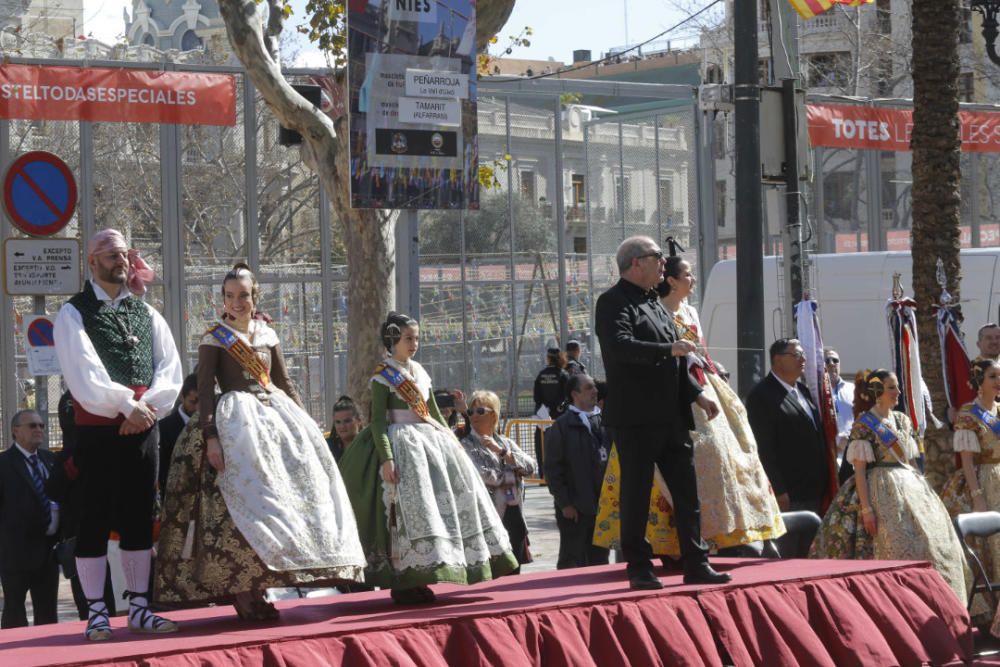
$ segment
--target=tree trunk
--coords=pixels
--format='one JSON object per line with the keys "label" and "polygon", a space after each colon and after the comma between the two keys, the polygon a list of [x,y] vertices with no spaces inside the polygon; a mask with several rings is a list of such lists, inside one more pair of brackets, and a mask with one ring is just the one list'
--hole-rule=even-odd
{"label": "tree trunk", "polygon": [[[956,0],[912,0],[912,76],[914,88],[913,132],[911,141],[913,186],[912,263],[914,297],[918,305],[917,314],[923,376],[932,396],[936,413],[943,418],[946,408],[936,323],[932,305],[938,301],[940,289],[936,281],[936,261],[942,259],[948,279],[947,289],[957,301],[960,291],[959,225],[960,219],[960,129],[958,115],[958,85],[959,69],[958,46],[958,4]],[[947,428],[935,433],[930,426],[926,443],[928,481],[937,488],[953,467]]]}

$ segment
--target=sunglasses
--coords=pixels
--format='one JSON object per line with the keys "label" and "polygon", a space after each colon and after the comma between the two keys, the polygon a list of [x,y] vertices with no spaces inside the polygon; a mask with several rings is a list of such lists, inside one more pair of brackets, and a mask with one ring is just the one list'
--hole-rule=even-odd
{"label": "sunglasses", "polygon": [[791,356],[801,360],[801,359],[805,359],[806,356],[804,352],[800,351],[795,352],[781,352],[777,354],[780,356]]}
{"label": "sunglasses", "polygon": [[637,259],[642,259],[650,257],[654,257],[659,260],[663,258],[664,254],[662,250],[657,250],[657,251],[644,254],[637,257]]}
{"label": "sunglasses", "polygon": [[840,362],[839,358],[831,357],[825,359],[825,363],[830,364],[839,364]]}
{"label": "sunglasses", "polygon": [[29,423],[23,423],[18,425],[19,427],[43,429],[45,428],[45,424],[40,422],[33,422]]}
{"label": "sunglasses", "polygon": [[479,406],[481,407],[471,408],[467,410],[467,415],[470,417],[475,415],[484,416],[482,415],[493,413],[494,411],[492,408]]}

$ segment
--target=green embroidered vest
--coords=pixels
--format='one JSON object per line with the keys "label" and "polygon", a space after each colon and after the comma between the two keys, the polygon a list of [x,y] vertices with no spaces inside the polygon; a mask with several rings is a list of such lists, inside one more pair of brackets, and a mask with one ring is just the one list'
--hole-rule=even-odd
{"label": "green embroidered vest", "polygon": [[[85,330],[112,381],[129,386],[149,386],[154,374],[152,346],[152,317],[146,304],[139,299],[130,297],[122,300],[116,310],[96,297],[92,284],[88,281],[83,291],[68,300],[80,313]],[[129,337],[134,337],[135,342],[131,347],[128,343]]]}

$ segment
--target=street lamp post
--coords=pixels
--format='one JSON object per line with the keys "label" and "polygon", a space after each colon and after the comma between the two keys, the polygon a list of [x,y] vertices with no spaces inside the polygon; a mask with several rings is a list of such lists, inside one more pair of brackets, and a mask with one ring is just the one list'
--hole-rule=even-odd
{"label": "street lamp post", "polygon": [[970,7],[973,11],[979,12],[983,18],[982,32],[986,45],[987,54],[990,60],[995,64],[1000,65],[1000,55],[998,55],[996,47],[996,40],[998,36],[998,22],[997,17],[1000,10],[1000,0],[971,0]]}

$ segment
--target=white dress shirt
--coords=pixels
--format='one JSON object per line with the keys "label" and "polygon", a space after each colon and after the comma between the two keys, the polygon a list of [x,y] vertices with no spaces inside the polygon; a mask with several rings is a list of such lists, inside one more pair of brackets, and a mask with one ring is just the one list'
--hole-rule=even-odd
{"label": "white dress shirt", "polygon": [[591,412],[585,412],[581,410],[574,405],[568,405],[568,409],[577,415],[580,420],[586,427],[591,432],[591,423],[588,418],[602,413],[601,412],[600,408],[596,406]]}
{"label": "white dress shirt", "polygon": [[854,385],[845,381],[841,377],[839,381],[832,389],[837,419],[837,425],[838,436],[848,437],[854,421],[853,411],[854,393]]}
{"label": "white dress shirt", "polygon": [[813,418],[815,423],[816,415],[812,406],[802,393],[798,390],[797,386],[788,384],[771,371],[771,375],[795,398],[806,414]]}
{"label": "white dress shirt", "polygon": [[[127,386],[112,381],[84,328],[81,313],[67,301],[59,311],[54,326],[56,352],[66,384],[74,398],[88,413],[112,419],[121,414],[127,418],[139,403],[133,399],[134,391]],[[152,320],[153,377],[142,399],[160,415],[165,415],[171,410],[182,385],[183,378],[180,360],[169,327],[161,315],[147,303]],[[123,284],[118,295],[112,299],[96,282],[90,281],[96,297],[116,310],[124,299],[133,296]]]}

